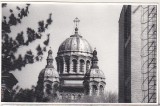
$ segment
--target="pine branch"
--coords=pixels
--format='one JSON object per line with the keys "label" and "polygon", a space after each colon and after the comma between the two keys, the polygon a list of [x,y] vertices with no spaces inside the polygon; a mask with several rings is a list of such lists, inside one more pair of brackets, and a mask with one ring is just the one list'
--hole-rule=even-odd
{"label": "pine branch", "polygon": [[[26,5],[26,7],[21,9],[18,7],[19,10],[17,10],[21,12],[18,13],[18,17],[15,16],[13,11],[14,10],[10,9],[10,13],[11,13],[9,17],[9,21],[7,23],[6,18],[7,17],[3,17],[2,24],[2,32],[9,33],[11,33],[10,27],[12,26],[16,26],[17,24],[21,23],[21,21],[23,18],[28,16],[29,12],[29,6],[31,5]],[[4,4],[1,5],[4,6]]]}
{"label": "pine branch", "polygon": [[[44,53],[42,52],[46,52],[46,46],[48,46],[49,42],[49,34],[47,35],[47,39],[42,43],[44,43],[44,47],[41,47],[39,44],[38,47],[35,49],[37,50],[37,54],[34,56],[31,50],[27,51],[26,52],[24,56],[22,57],[21,53],[16,60],[15,55],[15,54],[21,46],[25,47],[29,45],[31,43],[35,43],[32,41],[38,40],[36,39],[41,39],[43,34],[42,33],[46,31],[51,24],[52,22],[52,17],[51,19],[52,14],[49,14],[49,18],[45,21],[43,20],[38,22],[38,28],[37,32],[33,29],[28,27],[26,31],[27,35],[27,39],[25,42],[24,38],[24,34],[23,31],[19,32],[14,40],[13,38],[8,35],[12,32],[10,27],[13,26],[17,27],[16,26],[17,24],[22,23],[22,20],[23,18],[28,16],[29,12],[29,8],[30,4],[26,4],[26,7],[24,8],[16,7],[17,11],[19,11],[18,16],[16,16],[15,17],[14,12],[11,8],[10,10],[10,14],[11,13],[9,17],[9,21],[7,21],[7,17],[5,16],[3,16],[2,25],[2,71],[13,71],[16,69],[21,70],[21,68],[26,66],[26,64],[33,64],[34,62],[41,61],[43,57],[42,57]],[[5,6],[4,4],[3,6]]]}

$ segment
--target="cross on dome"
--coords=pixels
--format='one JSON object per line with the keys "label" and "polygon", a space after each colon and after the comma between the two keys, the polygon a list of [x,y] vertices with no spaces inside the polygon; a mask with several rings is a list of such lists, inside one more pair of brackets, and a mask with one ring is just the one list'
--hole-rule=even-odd
{"label": "cross on dome", "polygon": [[76,17],[73,21],[75,24],[77,28],[79,22],[81,21]]}
{"label": "cross on dome", "polygon": [[75,24],[75,34],[78,34],[78,23],[81,21],[76,17],[73,21]]}

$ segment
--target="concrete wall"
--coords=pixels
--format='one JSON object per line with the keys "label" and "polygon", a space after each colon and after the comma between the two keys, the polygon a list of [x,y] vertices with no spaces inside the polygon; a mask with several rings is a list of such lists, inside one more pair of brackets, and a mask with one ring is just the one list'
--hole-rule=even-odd
{"label": "concrete wall", "polygon": [[131,36],[130,32],[131,28],[130,29],[131,23],[131,6],[123,6],[123,9],[122,9],[119,21],[119,102],[122,103],[128,103],[126,102],[130,103],[131,101],[131,78],[130,80],[131,76],[130,78],[131,70],[131,57],[130,59],[131,53],[131,42],[130,37],[131,39],[130,35]]}
{"label": "concrete wall", "polygon": [[142,102],[142,92],[141,87],[142,83],[141,78],[141,38],[140,40],[141,32],[141,8],[138,6],[136,6],[132,5],[131,10],[131,102],[135,103],[140,102],[138,103]]}
{"label": "concrete wall", "polygon": [[[130,9],[130,6],[123,6],[123,8],[120,15],[119,24],[119,102],[123,103],[126,102],[139,103],[142,101],[142,97],[141,82],[142,84],[141,77],[141,38],[140,40],[141,32],[141,8],[138,6],[136,6],[132,5]],[[130,10],[131,8],[131,12]]]}

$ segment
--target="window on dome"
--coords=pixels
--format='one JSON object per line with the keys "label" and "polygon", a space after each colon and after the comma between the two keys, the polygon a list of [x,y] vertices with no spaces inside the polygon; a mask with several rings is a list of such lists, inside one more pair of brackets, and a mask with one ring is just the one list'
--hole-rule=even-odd
{"label": "window on dome", "polygon": [[59,67],[60,73],[63,73],[63,61],[60,61]]}
{"label": "window on dome", "polygon": [[103,95],[104,89],[104,88],[101,84],[100,87],[100,93],[98,94]]}
{"label": "window on dome", "polygon": [[65,96],[67,100],[69,97],[69,95],[67,94]]}
{"label": "window on dome", "polygon": [[70,66],[69,59],[68,59],[64,62],[66,62],[66,67],[65,71],[68,72],[70,71]]}
{"label": "window on dome", "polygon": [[82,98],[81,97],[80,93],[79,95],[78,93],[78,99]]}
{"label": "window on dome", "polygon": [[46,92],[47,94],[51,94],[51,89],[52,89],[50,84],[47,84],[46,87]]}
{"label": "window on dome", "polygon": [[63,97],[61,93],[59,96],[59,99],[63,99]]}
{"label": "window on dome", "polygon": [[92,88],[93,89],[92,93],[93,95],[97,95],[97,92],[98,90],[96,85],[93,85]]}
{"label": "window on dome", "polygon": [[87,60],[86,65],[86,70],[89,70],[90,66],[90,62],[91,61]]}
{"label": "window on dome", "polygon": [[84,67],[85,63],[84,60],[81,59],[80,62],[80,72],[84,72]]}
{"label": "window on dome", "polygon": [[54,91],[57,91],[59,87],[58,83],[56,83],[53,85]]}
{"label": "window on dome", "polygon": [[72,60],[73,66],[73,72],[77,72],[77,60],[73,59],[75,60]]}
{"label": "window on dome", "polygon": [[71,100],[75,100],[75,95],[73,93],[71,96]]}

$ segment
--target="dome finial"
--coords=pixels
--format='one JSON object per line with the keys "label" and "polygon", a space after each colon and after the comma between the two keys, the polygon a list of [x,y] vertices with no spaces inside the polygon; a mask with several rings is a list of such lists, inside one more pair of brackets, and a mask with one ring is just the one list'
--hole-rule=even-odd
{"label": "dome finial", "polygon": [[48,50],[48,55],[51,54],[52,54],[51,46],[49,52]]}
{"label": "dome finial", "polygon": [[73,21],[75,24],[75,33],[78,33],[78,23],[81,21],[76,17]]}
{"label": "dome finial", "polygon": [[97,52],[95,47],[94,49],[93,54],[93,56],[97,56]]}
{"label": "dome finial", "polygon": [[49,69],[49,67],[53,68],[53,60],[51,46],[49,52],[48,50],[47,63],[46,67],[48,67]]}
{"label": "dome finial", "polygon": [[97,52],[96,49],[94,49],[93,54],[92,60],[92,64],[91,68],[99,68],[97,64],[98,62]]}

